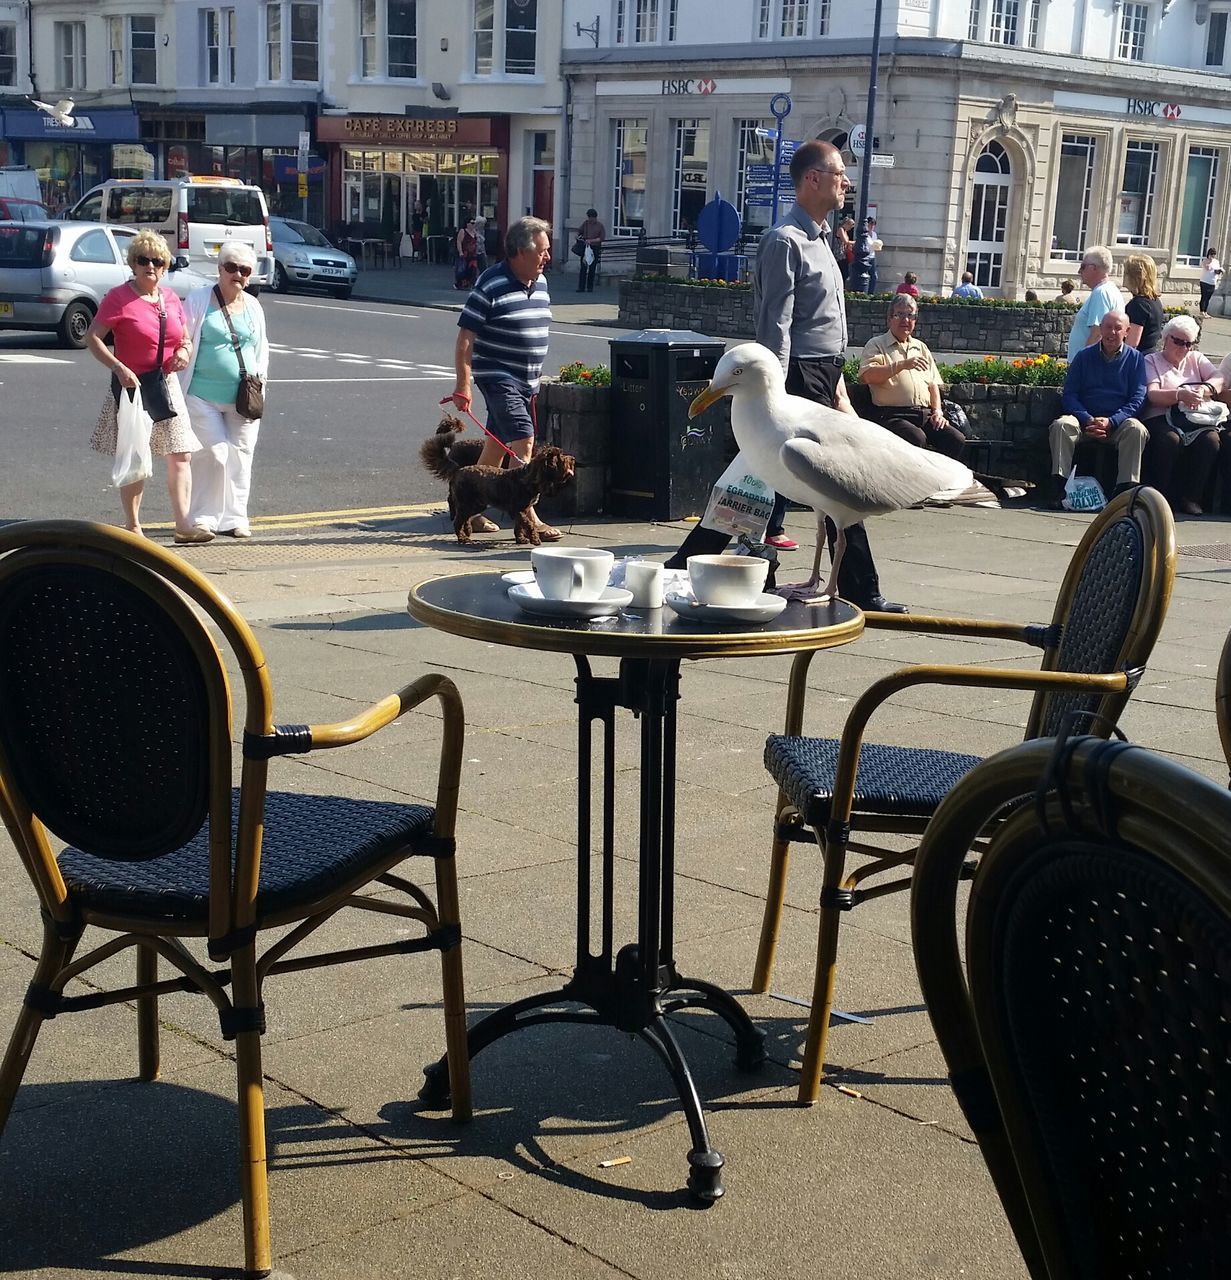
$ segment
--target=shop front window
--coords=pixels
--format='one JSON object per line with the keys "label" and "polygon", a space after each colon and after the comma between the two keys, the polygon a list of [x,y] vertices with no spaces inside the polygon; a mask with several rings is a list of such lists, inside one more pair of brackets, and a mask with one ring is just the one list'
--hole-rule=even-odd
{"label": "shop front window", "polygon": [[613,236],[636,236],[645,226],[645,182],[647,162],[648,138],[647,120],[643,118],[627,118],[615,120],[612,231]]}
{"label": "shop front window", "polygon": [[17,36],[16,24],[9,22],[0,22],[0,86],[11,87],[16,86],[17,72],[16,43]]}
{"label": "shop front window", "polygon": [[1176,262],[1193,267],[1201,262],[1205,249],[1211,242],[1215,200],[1219,167],[1219,151],[1210,147],[1190,147],[1188,153]]}
{"label": "shop front window", "polygon": [[1120,244],[1145,245],[1151,243],[1153,212],[1160,153],[1160,144],[1134,140],[1127,143],[1124,169],[1120,192],[1116,242]]}
{"label": "shop front window", "polygon": [[710,121],[703,119],[680,119],[675,122],[675,136],[672,229],[679,235],[696,229],[698,213],[705,203],[709,155],[709,137]]}
{"label": "shop front window", "polygon": [[1086,247],[1094,170],[1096,140],[1090,136],[1064,133],[1062,137],[1060,159],[1057,178],[1057,194],[1051,241],[1051,257],[1079,263]]}
{"label": "shop front window", "polygon": [[735,178],[735,207],[740,213],[744,235],[755,237],[768,228],[771,222],[771,208],[769,204],[752,203],[749,196],[749,165],[773,163],[773,143],[756,131],[773,127],[773,121],[766,122],[758,119],[739,119],[735,122],[737,166]]}

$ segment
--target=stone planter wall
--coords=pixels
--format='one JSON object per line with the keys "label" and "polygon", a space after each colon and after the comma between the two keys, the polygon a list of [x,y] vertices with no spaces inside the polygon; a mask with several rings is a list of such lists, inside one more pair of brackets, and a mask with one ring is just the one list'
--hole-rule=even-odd
{"label": "stone planter wall", "polygon": [[991,474],[1041,483],[1049,473],[1048,426],[1061,412],[1061,392],[1059,388],[971,384],[955,384],[947,389],[946,396],[963,407],[977,436],[992,442],[987,467]]}
{"label": "stone planter wall", "polygon": [[[978,355],[1002,353],[1063,355],[1074,311],[1066,307],[1010,307],[920,302],[919,336],[936,352],[966,352]],[[617,323],[634,329],[651,328],[689,329],[717,337],[751,339],[755,330],[751,290],[676,284],[670,281],[621,279],[619,283],[619,314]],[[887,299],[846,296],[850,343],[859,347],[885,330]]]}
{"label": "stone planter wall", "polygon": [[589,387],[543,380],[536,407],[540,441],[545,444],[558,446],[576,458],[575,481],[558,494],[541,499],[538,508],[545,520],[604,513],[606,506],[610,436],[610,389],[606,387]]}

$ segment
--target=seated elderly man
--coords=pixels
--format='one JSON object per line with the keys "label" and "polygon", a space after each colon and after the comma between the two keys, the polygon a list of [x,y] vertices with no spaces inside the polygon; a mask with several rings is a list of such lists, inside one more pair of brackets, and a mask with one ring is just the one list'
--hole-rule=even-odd
{"label": "seated elderly man", "polygon": [[1140,483],[1143,450],[1149,433],[1137,415],[1145,401],[1147,383],[1144,356],[1125,342],[1129,321],[1124,310],[1106,312],[1099,324],[1100,341],[1081,348],[1068,366],[1062,400],[1065,413],[1051,423],[1049,433],[1051,454],[1050,507],[1061,510],[1065,481],[1072,468],[1076,444],[1082,439],[1113,442],[1119,458],[1115,494]]}
{"label": "seated elderly man", "polygon": [[918,311],[916,300],[908,294],[894,296],[887,313],[888,332],[870,340],[862,350],[859,379],[870,388],[875,420],[899,437],[920,448],[929,448],[953,457],[959,456],[966,440],[962,432],[948,423],[942,411],[940,377],[934,360],[927,346],[913,335]]}

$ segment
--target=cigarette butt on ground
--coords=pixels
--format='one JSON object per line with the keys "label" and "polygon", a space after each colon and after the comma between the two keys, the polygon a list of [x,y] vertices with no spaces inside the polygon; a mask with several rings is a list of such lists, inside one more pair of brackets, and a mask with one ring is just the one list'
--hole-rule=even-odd
{"label": "cigarette butt on ground", "polygon": [[848,1086],[842,1085],[835,1086],[838,1091],[857,1099],[861,1099],[865,1096],[860,1092]]}
{"label": "cigarette butt on ground", "polygon": [[598,1167],[603,1168],[609,1168],[626,1165],[632,1162],[632,1157],[626,1155],[610,1159],[603,1160],[598,1163]]}

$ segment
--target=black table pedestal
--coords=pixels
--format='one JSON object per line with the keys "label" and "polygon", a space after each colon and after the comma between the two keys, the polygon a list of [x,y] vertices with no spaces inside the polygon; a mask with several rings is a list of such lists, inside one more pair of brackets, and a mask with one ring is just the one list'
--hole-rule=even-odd
{"label": "black table pedestal", "polygon": [[[676,711],[680,663],[678,658],[623,658],[616,677],[594,677],[586,657],[575,654],[579,711],[578,802],[577,956],[573,977],[559,990],[524,998],[484,1017],[468,1031],[471,1058],[501,1036],[520,1028],[550,1022],[604,1025],[637,1035],[654,1049],[671,1075],[690,1129],[688,1189],[697,1200],[709,1204],[722,1196],[722,1155],[711,1146],[702,1106],[689,1067],[666,1016],[685,1008],[705,1008],[721,1017],[735,1032],[737,1067],[753,1071],[765,1061],[764,1036],[733,997],[715,985],[680,975],[673,960]],[[640,814],[637,941],[614,950],[614,841],[615,709],[631,710],[641,721]],[[592,905],[595,855],[592,845],[593,803],[593,724],[602,722],[601,845],[597,855],[601,881],[598,950],[594,949]],[[427,1066],[423,1097],[443,1102],[449,1086],[445,1059]],[[564,1004],[585,1006],[569,1010],[556,1007]]]}

